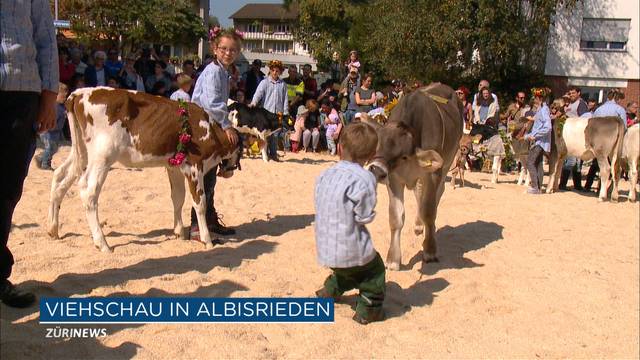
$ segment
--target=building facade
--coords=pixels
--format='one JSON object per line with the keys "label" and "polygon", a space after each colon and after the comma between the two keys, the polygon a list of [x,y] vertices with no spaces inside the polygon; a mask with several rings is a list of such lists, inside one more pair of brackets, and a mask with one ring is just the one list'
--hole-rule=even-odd
{"label": "building facade", "polygon": [[555,94],[563,94],[569,86],[575,85],[581,88],[583,97],[593,98],[601,102],[606,100],[606,92],[612,88],[619,88],[625,92],[626,102],[639,101],[640,95],[640,2],[636,0],[613,0],[607,1],[585,0],[569,11],[565,9],[559,11],[555,19],[555,25],[551,28],[546,59],[545,76]]}
{"label": "building facade", "polygon": [[280,4],[247,4],[229,17],[233,20],[234,28],[244,33],[242,53],[237,62],[241,71],[245,71],[256,58],[266,64],[269,60],[280,60],[286,65],[294,64],[299,67],[305,64],[310,64],[315,72],[317,63],[312,57],[308,48],[303,44],[295,41],[293,34],[295,23],[298,16],[298,10],[294,5],[287,10]]}

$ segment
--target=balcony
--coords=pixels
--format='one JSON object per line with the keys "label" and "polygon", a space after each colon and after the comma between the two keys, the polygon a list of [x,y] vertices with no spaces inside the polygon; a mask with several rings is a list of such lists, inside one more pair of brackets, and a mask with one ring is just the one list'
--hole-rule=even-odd
{"label": "balcony", "polygon": [[289,41],[293,41],[294,39],[293,35],[289,33],[282,33],[276,32],[272,33],[258,32],[245,32],[242,37],[247,40],[276,40]]}

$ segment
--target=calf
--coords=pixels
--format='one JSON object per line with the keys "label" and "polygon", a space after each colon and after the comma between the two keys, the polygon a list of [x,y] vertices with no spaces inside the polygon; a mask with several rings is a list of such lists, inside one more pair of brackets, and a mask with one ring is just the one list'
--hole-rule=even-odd
{"label": "calf", "polygon": [[530,147],[531,145],[530,141],[523,139],[524,135],[532,129],[533,122],[528,120],[525,116],[518,119],[514,119],[510,124],[511,142],[511,147],[514,158],[521,163],[521,168],[518,180],[516,185],[522,185],[529,186],[530,179],[526,165]]}
{"label": "calf", "polygon": [[591,160],[597,161],[600,169],[600,180],[602,185],[600,190],[599,201],[607,200],[607,192],[612,179],[613,189],[611,197],[612,201],[618,201],[618,181],[619,173],[617,173],[618,162],[622,155],[624,132],[624,127],[619,118],[611,117],[577,118],[567,118],[564,123],[556,122],[554,126],[553,146],[557,148],[555,155],[553,149],[550,159],[550,179],[547,194],[558,190],[559,178],[564,158],[568,156],[575,156],[584,161]]}
{"label": "calf", "polygon": [[622,152],[623,157],[627,159],[629,167],[629,178],[630,182],[629,199],[630,202],[635,202],[637,197],[636,194],[636,188],[638,180],[638,166],[640,162],[640,124],[636,124],[628,128],[627,132],[624,137],[623,151]]}
{"label": "calf", "polygon": [[[104,237],[98,217],[98,198],[111,165],[117,161],[128,167],[167,167],[174,210],[174,233],[181,236],[183,228],[181,213],[185,194],[184,177],[188,183],[201,234],[201,241],[209,248],[213,247],[205,216],[205,203],[203,178],[205,173],[226,159],[232,164],[236,165],[240,155],[238,149],[229,142],[225,133],[207,114],[204,110],[193,103],[188,103],[188,124],[191,131],[191,141],[186,144],[186,159],[178,166],[169,166],[168,160],[174,156],[182,127],[179,113],[179,103],[165,98],[138,92],[100,87],[79,89],[73,92],[66,101],[72,140],[72,149],[68,158],[53,174],[49,212],[49,235],[58,239],[59,211],[62,200],[72,183],[79,177],[80,196],[85,207],[94,245],[102,251],[111,251]],[[233,168],[227,167],[220,170],[220,174],[231,176]]]}
{"label": "calf", "polygon": [[[240,133],[254,136],[263,141],[262,144],[266,144],[267,137],[275,130],[282,128],[284,117],[271,113],[263,108],[259,107],[250,107],[245,104],[229,100],[228,104],[229,114],[229,119],[234,126]],[[262,159],[268,163],[268,159],[266,146],[261,146]]]}

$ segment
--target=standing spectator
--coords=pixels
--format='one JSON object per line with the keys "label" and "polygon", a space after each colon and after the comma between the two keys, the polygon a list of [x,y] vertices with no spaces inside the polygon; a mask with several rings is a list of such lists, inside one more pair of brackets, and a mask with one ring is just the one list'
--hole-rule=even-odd
{"label": "standing spectator", "polygon": [[519,91],[516,95],[515,100],[507,108],[504,118],[502,116],[500,121],[504,121],[503,125],[507,128],[509,128],[509,124],[513,121],[517,121],[518,119],[522,118],[527,111],[529,111],[529,106],[527,106],[525,102],[526,98],[526,95],[524,91]]}
{"label": "standing spectator", "polygon": [[107,59],[104,65],[107,71],[109,77],[114,77],[118,75],[124,64],[119,60],[119,54],[117,49],[113,48],[108,51],[107,55]]}
{"label": "standing spectator", "polygon": [[287,89],[287,94],[289,102],[289,111],[292,116],[296,117],[295,111],[297,111],[297,107],[303,103],[303,98],[305,86],[303,82],[298,73],[296,65],[289,65],[288,70],[288,77],[284,79]]}
{"label": "standing spectator", "polygon": [[545,100],[550,92],[549,89],[539,88],[533,88],[532,93],[535,105],[538,109],[534,117],[528,119],[534,122],[531,132],[524,136],[524,140],[529,140],[534,142],[533,146],[529,151],[527,162],[527,168],[529,172],[531,180],[531,185],[527,192],[530,194],[540,194],[543,177],[543,154],[551,152],[551,141],[552,127],[549,107],[547,105]]}
{"label": "standing spectator", "polygon": [[330,66],[331,78],[334,82],[338,82],[342,80],[344,75],[344,72],[342,66],[340,62],[340,56],[339,54],[336,50],[332,55],[332,62]]}
{"label": "standing spectator", "polygon": [[343,104],[342,108],[345,116],[345,121],[348,125],[353,119],[355,114],[358,110],[358,106],[355,100],[355,92],[357,88],[360,88],[361,84],[360,74],[359,76],[358,68],[352,66],[349,70],[349,74],[344,80],[341,85],[340,93],[343,99]]}
{"label": "standing spectator", "polygon": [[458,98],[463,106],[462,117],[464,133],[469,133],[471,129],[471,125],[473,114],[471,103],[467,99],[469,94],[469,90],[464,86],[460,86],[456,91]]}
{"label": "standing spectator", "polygon": [[182,73],[177,75],[177,82],[179,89],[172,93],[170,99],[175,101],[182,100],[187,102],[191,102],[191,98],[189,94],[189,90],[191,89],[193,80],[190,76],[184,73]]}
{"label": "standing spectator", "polygon": [[58,53],[59,57],[59,67],[60,81],[68,85],[70,84],[71,79],[75,73],[75,65],[69,61],[69,53],[68,49],[64,48],[60,48]]}
{"label": "standing spectator", "polygon": [[164,69],[167,75],[170,80],[174,79],[176,75],[176,68],[174,64],[172,63],[168,52],[164,50],[160,52],[158,61],[162,62],[166,65]]}
{"label": "standing spectator", "polygon": [[627,105],[626,111],[627,115],[627,127],[631,126],[637,123],[638,123],[638,102],[633,101],[635,102],[629,102]]}
{"label": "standing spectator", "polygon": [[[229,94],[229,75],[228,68],[236,59],[241,49],[241,38],[233,31],[226,30],[214,35],[211,42],[212,51],[216,54],[216,60],[212,60],[197,79],[192,98],[193,102],[207,112],[210,121],[215,121],[224,130],[229,141],[233,145],[238,145],[238,135],[228,118],[228,110],[227,105]],[[217,212],[214,205],[215,186],[217,181],[217,165],[204,175],[204,188],[206,203],[206,219],[209,230],[222,235],[230,235],[235,234],[235,230],[226,226],[220,221],[221,217]],[[190,238],[196,240],[201,240],[195,210],[191,210],[191,223]]]}
{"label": "standing spectator", "polygon": [[362,113],[367,113],[372,110],[376,102],[376,97],[375,90],[371,88],[373,81],[373,74],[368,73],[363,76],[361,86],[355,90],[355,100],[358,107],[358,111]]}
{"label": "standing spectator", "polygon": [[[276,117],[281,116],[285,117],[289,114],[288,101],[288,95],[287,86],[284,81],[279,78],[284,68],[283,64],[278,60],[274,60],[269,63],[269,76],[260,82],[249,106],[254,107],[261,104],[263,108],[269,112],[269,116]],[[285,123],[283,120],[283,128],[275,130],[268,138],[268,148],[267,150],[269,159],[279,162],[277,151],[278,139],[286,134]],[[283,144],[286,148],[287,144]]]}
{"label": "standing spectator", "polygon": [[136,61],[134,54],[128,54],[125,59],[125,63],[120,71],[118,75],[121,80],[121,83],[124,88],[131,90],[141,91],[144,92],[145,88],[143,79],[137,72],[134,65]]}
{"label": "standing spectator", "polygon": [[385,266],[380,256],[374,247],[371,237],[365,225],[373,221],[375,214],[377,185],[375,177],[363,167],[375,154],[379,137],[371,126],[361,123],[348,126],[339,145],[341,149],[341,161],[322,173],[316,181],[314,201],[315,205],[315,230],[317,257],[320,264],[331,269],[331,273],[324,282],[324,286],[316,292],[317,297],[338,299],[346,291],[356,288],[360,291],[357,301],[353,320],[363,325],[384,319],[383,303],[385,296]]}
{"label": "standing spectator", "polygon": [[[165,72],[166,65],[163,61],[159,61],[155,62],[154,69],[154,74],[148,77],[145,82],[145,88],[147,92],[154,93],[153,90],[157,83],[161,83],[167,92],[171,85],[171,81]],[[160,93],[155,95],[161,95]]]}
{"label": "standing spectator", "polygon": [[473,123],[476,124],[495,126],[495,117],[498,112],[497,101],[492,95],[491,91],[486,87],[482,87],[474,100],[473,110],[474,114]]}
{"label": "standing spectator", "polygon": [[36,157],[36,166],[41,169],[46,170],[52,170],[51,163],[53,155],[57,152],[60,141],[62,141],[63,131],[64,126],[67,121],[67,116],[64,103],[68,95],[68,86],[63,83],[59,83],[59,91],[56,100],[56,123],[53,128],[41,134],[40,137],[43,142],[45,147],[42,155]]}
{"label": "standing spectator", "polygon": [[85,71],[85,82],[88,87],[102,86],[106,86],[108,77],[108,74],[104,66],[106,58],[106,53],[102,51],[96,51],[94,55],[94,65],[89,65]]}
{"label": "standing spectator", "polygon": [[[490,84],[488,80],[487,80],[482,79],[479,83],[478,88],[479,93],[481,92],[482,88],[485,88],[490,89]],[[499,114],[500,107],[499,104],[498,97],[493,93],[491,93],[491,97],[493,98],[495,105],[495,114]],[[473,102],[472,107],[475,109],[477,102],[480,98],[480,94],[476,94],[473,98]]]}
{"label": "standing spectator", "polygon": [[303,135],[303,146],[306,152],[312,151],[317,153],[320,136],[320,116],[319,109],[317,101],[312,99],[306,102],[306,107],[309,112],[305,120]]}
{"label": "standing spectator", "polygon": [[10,307],[30,307],[35,301],[35,294],[19,291],[9,280],[14,262],[8,243],[13,213],[22,195],[24,181],[35,150],[35,132],[41,133],[50,129],[55,125],[56,115],[56,101],[59,82],[59,66],[55,35],[49,0],[2,0],[0,15],[1,42],[0,53],[0,120],[0,147],[3,158],[4,171],[0,181],[0,301]]}
{"label": "standing spectator", "polygon": [[[581,179],[582,181],[581,172],[581,163],[579,159],[570,155],[564,162],[559,183],[559,190],[567,190],[567,185],[570,173],[572,177],[574,189],[580,191],[582,190]],[[579,117],[589,112],[587,103],[581,98],[581,88],[574,86],[570,86],[568,93],[568,105],[565,107],[566,117]]]}
{"label": "standing spectator", "polygon": [[195,65],[193,61],[194,60],[186,60],[183,62],[182,69],[183,73],[189,76],[194,80],[196,76],[195,71]]}
{"label": "standing spectator", "polygon": [[84,75],[87,67],[87,64],[82,61],[82,52],[79,48],[75,47],[70,50],[71,63],[75,66],[75,70],[76,74],[80,74]]}
{"label": "standing spectator", "polygon": [[340,122],[338,115],[335,113],[330,113],[328,117],[327,116],[325,122],[326,132],[327,148],[328,148],[330,155],[335,155],[337,150],[336,145],[337,135],[338,129]]}
{"label": "standing spectator", "polygon": [[252,99],[258,86],[265,76],[261,69],[263,65],[261,60],[255,59],[249,69],[243,74],[242,81],[244,85],[245,93],[247,99]]}
{"label": "standing spectator", "polygon": [[302,79],[304,83],[304,88],[303,101],[306,101],[310,99],[316,99],[317,95],[318,88],[316,79],[312,75],[312,68],[310,64],[306,64],[302,67],[303,75]]}
{"label": "standing spectator", "polygon": [[[626,110],[617,103],[624,99],[624,93],[617,89],[611,89],[607,95],[608,101],[597,108],[594,112],[593,116],[596,117],[615,116],[619,117],[621,122],[624,126],[626,132],[627,124],[627,117]],[[592,162],[588,172],[584,188],[584,191],[590,191],[596,175],[599,171],[599,166],[595,158]]]}

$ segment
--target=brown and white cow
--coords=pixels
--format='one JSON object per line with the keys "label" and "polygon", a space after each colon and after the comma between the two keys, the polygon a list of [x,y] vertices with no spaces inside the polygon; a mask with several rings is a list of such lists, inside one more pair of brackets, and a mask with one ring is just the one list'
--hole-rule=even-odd
{"label": "brown and white cow", "polygon": [[618,163],[622,156],[623,142],[625,130],[620,118],[614,116],[606,117],[585,118],[581,117],[567,118],[563,124],[558,123],[554,124],[554,133],[553,140],[557,150],[557,155],[552,154],[550,161],[550,178],[547,193],[551,193],[558,190],[560,173],[564,158],[568,156],[575,156],[584,161],[592,160],[597,161],[600,169],[600,180],[602,184],[598,201],[606,201],[609,186],[613,183],[613,189],[611,197],[612,201],[618,201],[618,185],[619,175],[617,171]]}
{"label": "brown and white cow", "polygon": [[424,234],[423,245],[423,261],[436,261],[435,222],[438,204],[444,191],[445,176],[453,161],[459,146],[459,141],[463,131],[461,117],[462,106],[453,90],[449,86],[435,83],[404,96],[390,114],[388,122],[383,126],[378,127],[379,144],[377,154],[368,167],[380,182],[386,182],[389,194],[389,216],[391,235],[391,244],[386,260],[388,269],[399,270],[401,262],[400,234],[404,224],[404,188],[413,189],[419,207],[414,230],[417,235]]}
{"label": "brown and white cow", "polygon": [[623,156],[628,162],[629,172],[630,188],[628,197],[630,202],[635,202],[637,197],[636,192],[636,188],[638,180],[638,166],[640,163],[640,124],[636,124],[629,127],[626,134],[625,133],[623,148]]}
{"label": "brown and white cow", "polygon": [[[98,219],[98,198],[111,165],[118,161],[128,167],[167,167],[174,210],[174,233],[182,236],[183,226],[181,212],[185,194],[184,177],[188,183],[201,234],[201,240],[209,249],[213,246],[206,222],[203,175],[226,158],[235,165],[240,155],[240,150],[229,142],[225,133],[207,114],[203,109],[192,103],[187,104],[192,138],[187,147],[186,160],[179,166],[169,166],[168,161],[175,153],[182,124],[178,116],[179,103],[165,98],[131,91],[100,87],[79,89],[73,92],[66,101],[72,140],[72,149],[68,158],[53,174],[49,212],[49,235],[58,238],[59,211],[62,200],[71,185],[79,177],[80,196],[84,205],[94,245],[102,251],[110,251]],[[219,170],[223,176],[231,176],[232,168]]]}

